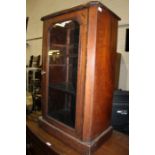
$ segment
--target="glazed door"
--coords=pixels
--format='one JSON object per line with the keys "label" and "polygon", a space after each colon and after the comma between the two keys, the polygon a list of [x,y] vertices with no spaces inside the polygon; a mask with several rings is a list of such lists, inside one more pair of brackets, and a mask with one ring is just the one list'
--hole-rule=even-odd
{"label": "glazed door", "polygon": [[78,58],[79,37],[79,33],[80,27],[79,23],[73,20],[64,20],[66,21],[56,23],[53,25],[49,33],[49,40],[48,61],[48,73],[49,71],[48,80],[48,116],[49,116],[73,128],[75,127],[75,123],[76,101],[77,86]]}
{"label": "glazed door", "polygon": [[83,97],[84,91],[84,84],[85,70],[84,72],[86,57],[86,46],[87,24],[87,10],[81,10],[83,11],[78,11],[60,16],[54,17],[44,23],[44,32],[43,53],[44,57],[43,64],[43,68],[46,72],[43,78],[43,90],[47,90],[43,94],[43,103],[44,109],[43,116],[51,123],[67,131],[77,135],[81,135],[82,125],[83,101],[84,95]]}

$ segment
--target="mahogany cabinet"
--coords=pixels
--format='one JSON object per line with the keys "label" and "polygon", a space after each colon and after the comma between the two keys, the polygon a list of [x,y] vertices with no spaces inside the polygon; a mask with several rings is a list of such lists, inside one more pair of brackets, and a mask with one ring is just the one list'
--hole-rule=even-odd
{"label": "mahogany cabinet", "polygon": [[109,137],[112,131],[111,123],[112,99],[115,82],[115,64],[118,21],[120,18],[99,2],[95,1],[89,3],[42,17],[43,25],[43,55],[42,88],[42,115],[39,119],[40,126],[51,134],[53,135],[78,151],[82,154],[90,154],[103,142]]}

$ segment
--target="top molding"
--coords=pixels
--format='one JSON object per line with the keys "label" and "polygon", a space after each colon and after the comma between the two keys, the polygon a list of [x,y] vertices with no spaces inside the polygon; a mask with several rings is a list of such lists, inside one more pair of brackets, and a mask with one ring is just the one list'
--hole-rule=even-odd
{"label": "top molding", "polygon": [[116,18],[119,20],[120,20],[120,17],[119,17],[109,9],[100,2],[98,1],[91,1],[85,4],[79,5],[75,7],[73,7],[69,9],[64,10],[50,14],[42,17],[41,20],[44,21],[50,19],[50,18],[58,16],[64,14],[79,10],[86,8],[88,8],[92,6],[100,7],[107,10],[108,11]]}

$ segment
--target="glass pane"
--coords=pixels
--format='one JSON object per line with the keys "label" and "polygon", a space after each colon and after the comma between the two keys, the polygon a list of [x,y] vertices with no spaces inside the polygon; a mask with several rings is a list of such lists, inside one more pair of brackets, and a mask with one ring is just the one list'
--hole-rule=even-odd
{"label": "glass pane", "polygon": [[80,26],[79,25],[76,21],[68,20],[70,21],[66,21],[59,23],[54,24],[51,29],[49,33],[50,33],[50,38],[49,36],[50,41],[48,54],[49,60],[49,86],[48,91],[49,89],[48,100],[48,115],[61,122],[69,126],[74,128],[75,126],[76,101],[77,77],[78,55],[79,33]]}

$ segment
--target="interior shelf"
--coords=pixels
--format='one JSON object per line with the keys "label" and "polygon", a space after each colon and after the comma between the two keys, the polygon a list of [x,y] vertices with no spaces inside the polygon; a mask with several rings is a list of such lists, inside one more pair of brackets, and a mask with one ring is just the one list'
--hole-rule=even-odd
{"label": "interior shelf", "polygon": [[52,43],[51,46],[54,47],[58,47],[63,48],[67,47],[72,48],[78,48],[78,44],[64,44]]}
{"label": "interior shelf", "polygon": [[64,64],[60,64],[54,63],[56,64],[50,64],[48,65],[53,67],[56,66],[56,67],[61,66],[59,67],[63,66],[61,67],[68,66],[73,66],[73,64],[68,64],[70,65]]}
{"label": "interior shelf", "polygon": [[[73,53],[67,54],[63,54],[61,52],[59,56],[62,57],[68,57],[73,58],[76,57],[74,58],[78,57],[78,54]],[[60,51],[61,51],[61,50],[60,49]],[[54,56],[54,55],[53,54],[53,56]]]}
{"label": "interior shelf", "polygon": [[74,95],[75,95],[75,90],[71,84],[63,83],[59,84],[49,84],[49,88],[61,91],[67,93]]}

